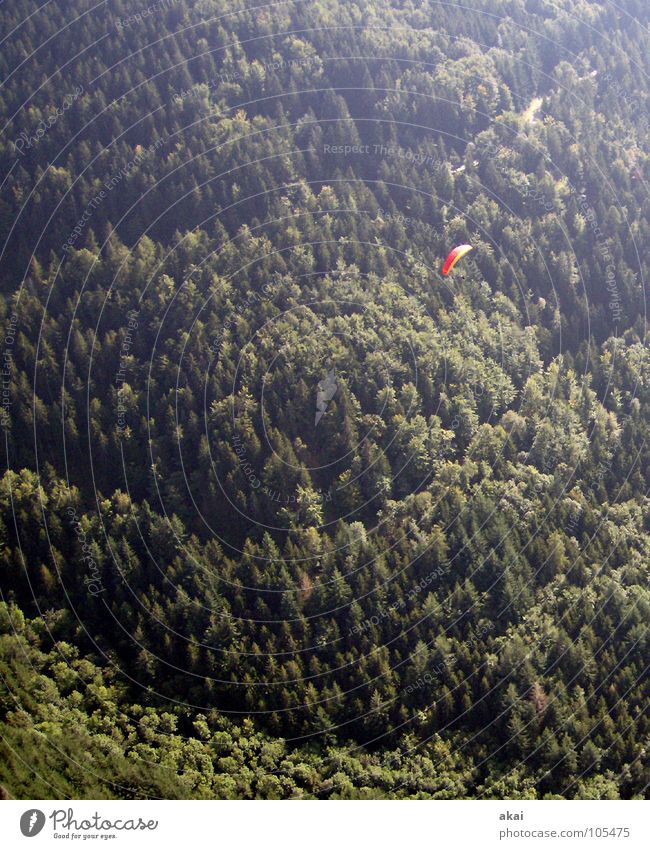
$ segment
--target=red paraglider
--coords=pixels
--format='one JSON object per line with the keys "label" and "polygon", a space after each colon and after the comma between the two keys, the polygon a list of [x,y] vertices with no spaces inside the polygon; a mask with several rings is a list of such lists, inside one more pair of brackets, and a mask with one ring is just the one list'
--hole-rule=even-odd
{"label": "red paraglider", "polygon": [[456,247],[450,252],[444,264],[442,271],[442,275],[448,275],[460,259],[473,249],[472,245],[464,244]]}

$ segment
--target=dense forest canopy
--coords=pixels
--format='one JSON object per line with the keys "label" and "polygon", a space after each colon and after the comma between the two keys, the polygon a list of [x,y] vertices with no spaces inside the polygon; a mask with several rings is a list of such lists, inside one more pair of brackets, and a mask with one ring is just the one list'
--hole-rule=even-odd
{"label": "dense forest canopy", "polygon": [[[463,5],[425,0],[297,0],[268,4],[223,0],[158,0],[154,3],[25,0],[1,4],[0,321],[3,327],[1,433],[6,463],[0,483],[0,784],[15,798],[644,798],[649,786],[650,368],[646,321],[650,233],[650,10],[645,0],[471,0]],[[447,278],[439,272],[449,249],[464,242],[474,247]]]}

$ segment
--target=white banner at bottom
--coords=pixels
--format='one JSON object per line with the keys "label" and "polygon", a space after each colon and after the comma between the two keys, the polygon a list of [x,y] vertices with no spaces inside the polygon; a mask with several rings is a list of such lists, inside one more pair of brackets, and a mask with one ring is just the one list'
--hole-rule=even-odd
{"label": "white banner at bottom", "polygon": [[348,849],[352,847],[398,849],[411,845],[434,849],[444,846],[501,847],[622,847],[626,849],[650,848],[650,807],[643,801],[356,801],[258,801],[143,801],[5,801],[0,804],[0,843],[4,849],[58,845],[110,845],[120,849],[160,846],[189,847],[262,847],[268,849]]}

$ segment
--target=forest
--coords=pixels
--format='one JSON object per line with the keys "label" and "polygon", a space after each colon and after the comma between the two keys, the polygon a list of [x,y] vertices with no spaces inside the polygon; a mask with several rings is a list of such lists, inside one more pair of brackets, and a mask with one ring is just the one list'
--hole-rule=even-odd
{"label": "forest", "polygon": [[[145,1],[23,0],[0,5],[0,343],[2,354],[0,517],[0,792],[15,799],[644,799],[650,789],[650,358],[645,281],[650,273],[650,7],[645,0],[470,0],[462,6],[435,0]],[[447,277],[440,270],[450,249],[465,242],[474,248]]]}

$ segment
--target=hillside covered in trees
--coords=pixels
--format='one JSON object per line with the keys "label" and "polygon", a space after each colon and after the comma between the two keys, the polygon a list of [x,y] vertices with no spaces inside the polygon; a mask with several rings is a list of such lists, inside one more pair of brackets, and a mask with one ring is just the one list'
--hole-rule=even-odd
{"label": "hillside covered in trees", "polygon": [[[644,0],[471,0],[463,6],[431,0],[298,0],[269,4],[238,0],[160,0],[148,6],[122,0],[25,0],[1,4],[0,317],[2,345],[0,528],[0,785],[14,798],[376,798],[641,799],[649,789],[650,384],[646,284],[650,270],[650,9]],[[460,242],[475,247],[447,278],[440,275],[443,257]]]}

